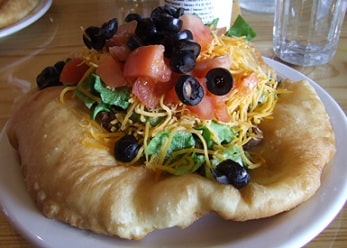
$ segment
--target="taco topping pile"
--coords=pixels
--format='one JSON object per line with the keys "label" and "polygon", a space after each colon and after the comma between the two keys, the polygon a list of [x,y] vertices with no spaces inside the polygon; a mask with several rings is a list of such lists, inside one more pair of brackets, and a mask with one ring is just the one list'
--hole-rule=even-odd
{"label": "taco topping pile", "polygon": [[224,184],[231,184],[238,188],[245,186],[250,180],[249,170],[262,165],[261,158],[252,153],[250,148],[261,142],[262,133],[258,126],[264,118],[270,118],[278,96],[278,82],[274,73],[264,62],[249,40],[256,35],[240,15],[230,30],[216,29],[216,21],[205,25],[198,16],[184,13],[184,9],[165,6],[161,6],[154,9],[149,17],[144,17],[138,14],[132,13],[127,16],[123,24],[119,24],[117,19],[112,19],[99,26],[91,26],[83,29],[83,39],[85,47],[78,56],[57,63],[44,69],[36,78],[39,89],[61,84],[65,86],[61,93],[62,103],[68,97],[78,97],[90,112],[90,119],[81,125],[100,125],[99,132],[92,131],[85,134],[84,145],[110,150],[114,155],[117,162],[134,166],[144,164],[148,169],[178,175],[196,173]]}

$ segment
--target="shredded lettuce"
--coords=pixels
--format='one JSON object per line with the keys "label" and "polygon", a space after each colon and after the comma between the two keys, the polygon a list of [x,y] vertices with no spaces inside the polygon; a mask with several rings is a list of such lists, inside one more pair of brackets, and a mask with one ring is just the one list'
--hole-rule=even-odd
{"label": "shredded lettuce", "polygon": [[226,143],[230,143],[235,137],[237,133],[231,127],[227,125],[221,124],[214,121],[211,121],[208,127],[212,132],[216,134],[218,141],[219,141],[218,144]]}
{"label": "shredded lettuce", "polygon": [[256,33],[254,30],[244,18],[240,15],[239,14],[234,23],[230,28],[225,34],[226,36],[233,37],[231,36],[238,37],[245,37],[245,39],[249,41],[256,37]]}
{"label": "shredded lettuce", "polygon": [[170,161],[170,162],[167,166],[168,166],[175,169],[174,170],[173,174],[176,175],[181,175],[194,173],[197,170],[205,163],[205,159],[203,155],[195,154],[197,153],[193,153],[191,154],[186,154],[181,156],[177,156],[174,160],[175,161]]}
{"label": "shredded lettuce", "polygon": [[[180,131],[176,131],[173,135],[171,142],[169,145],[166,156],[168,157],[175,151],[186,148],[190,148],[195,146],[195,141],[193,135],[190,133]],[[167,131],[162,131],[154,136],[150,141],[145,152],[149,155],[158,154],[160,151],[159,147],[160,148],[164,146],[171,132]]]}
{"label": "shredded lettuce", "polygon": [[[233,146],[229,146],[225,147],[225,149],[221,151],[221,154],[224,159],[224,160],[229,159],[230,159],[240,164],[241,165],[246,166],[246,165],[243,160],[241,154],[241,147],[237,145],[231,145]],[[213,166],[214,167],[221,162],[222,162],[221,160],[217,158],[213,158],[211,161]]]}
{"label": "shredded lettuce", "polygon": [[123,109],[127,109],[130,103],[129,102],[130,92],[130,88],[126,87],[121,87],[114,89],[110,89],[105,87],[102,82],[99,76],[96,76],[94,73],[93,75],[95,78],[94,89],[101,94],[100,95],[100,96],[103,103],[110,105],[117,106]]}
{"label": "shredded lettuce", "polygon": [[114,89],[110,89],[104,86],[103,82],[98,75],[92,73],[82,82],[75,88],[75,93],[84,103],[87,108],[91,110],[91,118],[95,119],[98,114],[103,111],[110,112],[113,107],[118,107],[123,109],[127,109],[130,104],[128,100],[130,97],[131,89],[127,87],[122,87]]}

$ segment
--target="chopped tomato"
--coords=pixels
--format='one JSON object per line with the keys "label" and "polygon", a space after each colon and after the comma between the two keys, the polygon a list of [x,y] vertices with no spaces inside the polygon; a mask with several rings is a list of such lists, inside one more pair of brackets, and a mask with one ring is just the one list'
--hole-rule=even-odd
{"label": "chopped tomato", "polygon": [[85,73],[89,68],[89,67],[81,58],[75,57],[77,58],[73,58],[67,62],[64,66],[62,71],[60,75],[60,82],[67,85],[76,85],[82,78]]}
{"label": "chopped tomato", "polygon": [[205,50],[207,47],[211,42],[213,38],[209,27],[205,25],[204,24],[200,18],[196,15],[190,14],[184,14],[179,18],[183,21],[182,30],[187,29],[191,31],[193,35],[194,40],[200,44],[201,48],[201,50]]}
{"label": "chopped tomato", "polygon": [[105,85],[111,88],[115,88],[124,86],[129,85],[127,81],[124,77],[122,71],[122,66],[120,62],[116,60],[109,54],[106,54],[101,60],[97,69],[96,70],[96,74],[100,76],[101,80],[105,83]]}
{"label": "chopped tomato", "polygon": [[127,58],[131,52],[131,51],[127,45],[114,45],[116,46],[109,47],[109,52],[112,56],[115,59],[124,62]]}
{"label": "chopped tomato", "polygon": [[194,115],[201,120],[212,120],[214,117],[214,107],[212,101],[212,97],[205,95],[199,104],[198,104],[194,106],[190,106],[186,105],[186,108]]}
{"label": "chopped tomato", "polygon": [[231,121],[231,117],[228,112],[228,109],[225,102],[224,97],[216,96],[212,98],[212,102],[214,110],[214,117],[219,121],[223,122],[227,122]]}
{"label": "chopped tomato", "polygon": [[170,68],[166,64],[164,60],[164,45],[149,45],[147,46],[142,46],[136,49],[130,54],[125,62],[124,69],[124,76],[127,78],[131,78],[135,79],[139,77],[146,78],[150,78],[154,82],[166,82],[170,80],[171,72]]}
{"label": "chopped tomato", "polygon": [[156,87],[157,83],[152,82],[143,78],[138,78],[134,83],[132,87],[132,93],[149,109],[153,109],[158,106],[159,102],[159,97],[160,97],[156,90]]}
{"label": "chopped tomato", "polygon": [[168,82],[164,84],[168,84],[167,85],[164,92],[163,93],[165,94],[164,103],[167,104],[171,104],[169,103],[176,104],[177,104],[181,102],[178,97],[176,92],[175,87],[178,77],[181,74],[175,73],[173,71],[171,78],[169,82]]}
{"label": "chopped tomato", "polygon": [[164,103],[167,104],[176,104],[180,103],[180,101],[178,97],[176,92],[175,87],[171,87],[165,94],[165,96]]}
{"label": "chopped tomato", "polygon": [[219,67],[223,68],[228,69],[231,67],[231,59],[229,55],[222,55],[224,56],[220,56],[204,60],[198,62],[192,72],[196,77],[205,77],[209,70]]}
{"label": "chopped tomato", "polygon": [[127,44],[129,37],[133,35],[135,32],[136,27],[137,25],[137,21],[130,21],[132,22],[125,23],[119,26],[115,35],[110,39],[109,44],[111,46],[118,45],[116,46]]}
{"label": "chopped tomato", "polygon": [[249,94],[258,83],[259,80],[258,79],[256,75],[256,73],[253,73],[244,78],[240,81],[235,82],[235,86],[239,91],[240,93],[245,95]]}

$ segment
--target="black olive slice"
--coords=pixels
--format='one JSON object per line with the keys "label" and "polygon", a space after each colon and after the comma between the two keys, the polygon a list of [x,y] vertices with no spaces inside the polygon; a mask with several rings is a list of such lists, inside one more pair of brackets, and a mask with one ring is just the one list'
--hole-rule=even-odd
{"label": "black olive slice", "polygon": [[246,168],[242,166],[236,162],[230,159],[228,159],[219,163],[216,167],[216,168],[211,170],[217,181],[224,184],[228,183],[233,185],[234,186],[239,189],[247,185],[250,181],[250,176]]}
{"label": "black olive slice", "polygon": [[129,38],[127,44],[128,48],[132,51],[139,47],[141,47],[143,44],[141,40],[135,35],[134,35],[130,37]]}
{"label": "black olive slice", "polygon": [[108,39],[112,38],[115,33],[117,32],[118,28],[118,20],[115,18],[112,19],[105,23],[101,26],[101,30],[100,30],[102,34],[103,34],[106,39]]}
{"label": "black olive slice", "polygon": [[189,72],[195,67],[196,63],[196,58],[194,54],[190,52],[176,52],[171,55],[170,63],[170,67],[174,72],[183,73],[187,73]]}
{"label": "black olive slice", "polygon": [[186,29],[179,31],[176,35],[175,40],[185,40],[183,39],[193,40],[193,35],[191,31]]}
{"label": "black olive slice", "polygon": [[166,13],[163,13],[154,17],[153,16],[153,21],[156,27],[159,31],[163,31],[164,30],[167,32],[178,32],[181,30],[182,26],[183,23],[181,19],[173,17],[173,16]]}
{"label": "black olive slice", "polygon": [[126,135],[120,139],[115,143],[114,152],[116,160],[123,162],[129,162],[135,158],[137,154],[140,147],[138,143],[136,138],[132,135]]}
{"label": "black olive slice", "polygon": [[228,70],[224,68],[213,68],[207,73],[206,78],[207,80],[206,85],[208,90],[212,93],[219,96],[227,94],[232,89],[233,85],[233,78],[229,70]]}
{"label": "black olive slice", "polygon": [[175,90],[177,95],[181,102],[187,105],[193,106],[199,104],[202,99],[204,96],[204,92],[202,87],[198,81],[198,80],[193,77],[189,75],[181,75],[178,79],[175,86]]}
{"label": "black olive slice", "polygon": [[190,52],[194,54],[195,58],[197,58],[200,53],[201,49],[201,47],[198,43],[193,40],[187,39],[181,39],[176,42],[174,50],[178,50],[177,51],[182,53],[183,52]]}
{"label": "black olive slice", "polygon": [[83,40],[85,44],[89,49],[93,48],[96,50],[100,50],[104,47],[106,40],[105,36],[102,34],[101,29],[101,28],[95,26],[91,26],[86,29],[85,30],[83,34]]}
{"label": "black olive slice", "polygon": [[36,77],[36,82],[39,89],[42,89],[53,86],[58,86],[63,84],[60,81],[60,73],[59,68],[58,68],[54,66],[49,66],[45,68],[44,68],[40,74]]}
{"label": "black olive slice", "polygon": [[136,27],[135,32],[136,35],[144,42],[150,43],[151,40],[157,31],[152,19],[148,18],[144,18],[140,20],[139,20]]}
{"label": "black olive slice", "polygon": [[134,21],[139,21],[143,18],[140,14],[136,13],[129,13],[125,18],[125,22],[130,22],[136,20]]}

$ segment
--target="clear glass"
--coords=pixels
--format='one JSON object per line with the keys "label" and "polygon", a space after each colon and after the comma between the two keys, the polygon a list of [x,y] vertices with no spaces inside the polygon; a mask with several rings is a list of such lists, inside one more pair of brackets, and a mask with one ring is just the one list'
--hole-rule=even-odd
{"label": "clear glass", "polygon": [[267,13],[269,14],[274,13],[275,7],[275,1],[277,0],[262,0],[264,1],[256,0],[239,0],[240,7],[245,10],[254,12],[263,13]]}
{"label": "clear glass", "polygon": [[303,66],[313,66],[328,63],[335,54],[339,39],[342,25],[346,10],[347,0],[276,0],[276,9],[274,17],[273,40],[273,46],[275,54],[282,60],[291,64]]}

